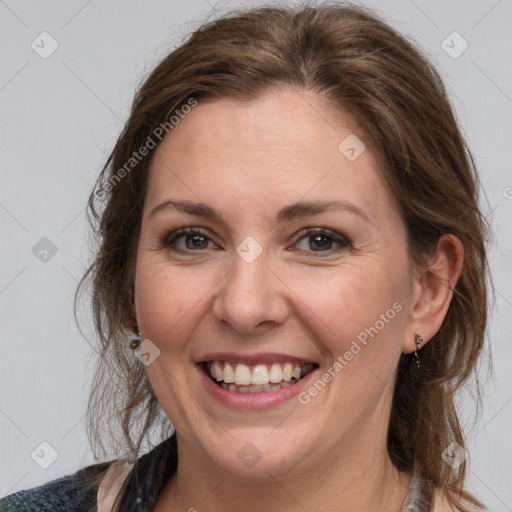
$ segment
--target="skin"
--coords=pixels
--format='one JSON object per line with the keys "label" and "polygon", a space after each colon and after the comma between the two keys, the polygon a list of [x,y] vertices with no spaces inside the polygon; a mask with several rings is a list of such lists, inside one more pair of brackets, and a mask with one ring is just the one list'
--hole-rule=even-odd
{"label": "skin", "polygon": [[[366,136],[352,116],[329,108],[314,93],[281,89],[244,103],[228,99],[201,101],[155,149],[143,215],[136,270],[135,306],[142,339],[150,339],[161,353],[146,369],[158,401],[177,430],[180,465],[161,493],[155,511],[176,509],[206,511],[399,511],[405,498],[411,475],[396,471],[387,454],[386,438],[395,372],[401,352],[414,353],[416,332],[427,342],[436,334],[445,316],[463,260],[461,241],[451,235],[444,236],[426,269],[413,268],[406,251],[406,231],[395,202],[383,182],[369,144],[356,161],[349,161],[337,148],[350,133],[365,141]],[[263,411],[232,410],[211,399],[200,378],[194,362],[209,351],[224,351],[245,354],[276,352],[302,357],[319,364],[318,377],[327,371],[364,329],[372,326],[397,302],[402,308],[307,405],[293,399]],[[310,200],[345,200],[363,209],[370,222],[347,210],[334,210],[278,223],[275,215],[285,205]],[[219,212],[223,221],[189,215],[167,206],[152,216],[148,214],[157,204],[170,198],[206,203]],[[179,228],[199,227],[207,236],[198,250],[185,236],[166,246],[160,242]],[[349,241],[347,246],[326,238],[328,249],[322,252],[303,228],[326,228]],[[252,264],[241,258],[235,248],[249,235],[264,249]],[[236,453],[249,441],[262,456],[250,469],[241,463]],[[435,510],[449,510],[439,502]]]}

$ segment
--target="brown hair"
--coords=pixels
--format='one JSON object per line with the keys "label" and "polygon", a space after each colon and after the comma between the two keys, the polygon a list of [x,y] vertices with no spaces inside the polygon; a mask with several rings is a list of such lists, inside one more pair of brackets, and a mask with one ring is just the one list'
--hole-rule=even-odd
{"label": "brown hair", "polygon": [[464,243],[465,262],[443,325],[431,341],[421,351],[421,368],[417,368],[412,354],[402,354],[398,368],[388,435],[388,454],[397,468],[409,471],[420,466],[422,477],[443,490],[460,511],[466,510],[464,500],[480,505],[464,488],[466,462],[454,469],[443,460],[442,453],[452,441],[465,446],[453,394],[472,376],[484,343],[487,314],[487,262],[485,245],[488,227],[478,205],[479,185],[473,159],[460,132],[440,76],[418,48],[365,8],[337,4],[297,8],[261,7],[235,13],[204,24],[155,68],[136,94],[128,121],[97,181],[88,203],[88,216],[99,243],[98,254],[81,281],[77,294],[90,279],[94,320],[100,343],[99,358],[88,407],[88,434],[94,453],[112,445],[119,456],[121,443],[135,459],[149,430],[161,420],[162,435],[169,435],[170,422],[164,417],[141,364],[126,347],[130,336],[138,332],[134,308],[134,275],[139,233],[152,152],[127,168],[134,151],[155,139],[155,128],[164,125],[181,105],[207,98],[234,98],[250,100],[281,86],[315,92],[328,104],[352,113],[361,125],[381,163],[382,172],[400,208],[407,231],[411,261],[420,264],[424,255],[433,253],[442,234],[453,233]]}

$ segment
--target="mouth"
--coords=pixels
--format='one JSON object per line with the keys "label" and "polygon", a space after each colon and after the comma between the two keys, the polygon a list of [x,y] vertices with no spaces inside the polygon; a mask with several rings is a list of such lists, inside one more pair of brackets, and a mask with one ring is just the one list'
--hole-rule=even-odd
{"label": "mouth", "polygon": [[216,385],[229,392],[250,394],[276,392],[281,389],[292,386],[297,383],[318,367],[317,363],[282,362],[247,364],[241,362],[221,360],[205,361],[201,363],[206,374]]}

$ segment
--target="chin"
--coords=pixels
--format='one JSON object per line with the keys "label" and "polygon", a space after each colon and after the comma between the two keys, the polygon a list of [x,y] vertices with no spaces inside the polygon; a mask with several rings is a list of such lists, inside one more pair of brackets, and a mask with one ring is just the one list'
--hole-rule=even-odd
{"label": "chin", "polygon": [[269,429],[255,429],[249,428],[243,432],[239,431],[232,437],[226,433],[218,438],[216,443],[211,443],[204,448],[211,460],[224,471],[240,477],[252,479],[256,478],[263,479],[291,472],[302,462],[307,451],[306,443],[302,439],[304,430],[296,433],[290,432],[273,432]]}
{"label": "chin", "polygon": [[269,443],[265,446],[253,444],[249,441],[234,453],[231,455],[224,454],[221,463],[224,470],[243,478],[256,479],[265,479],[288,473],[295,468],[302,457],[293,446],[281,446],[277,450],[275,445]]}

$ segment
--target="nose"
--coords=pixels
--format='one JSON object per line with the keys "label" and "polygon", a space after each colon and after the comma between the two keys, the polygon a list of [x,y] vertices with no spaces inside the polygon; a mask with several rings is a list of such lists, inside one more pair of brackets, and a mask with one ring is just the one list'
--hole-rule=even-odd
{"label": "nose", "polygon": [[269,268],[265,251],[254,261],[249,263],[237,254],[233,256],[232,268],[222,280],[211,309],[215,318],[224,328],[229,327],[241,334],[250,335],[258,335],[283,323],[288,315],[288,308],[286,298],[286,286],[276,273]]}

